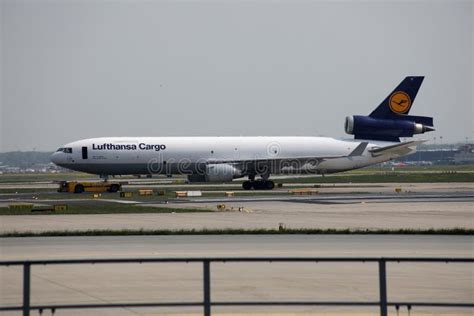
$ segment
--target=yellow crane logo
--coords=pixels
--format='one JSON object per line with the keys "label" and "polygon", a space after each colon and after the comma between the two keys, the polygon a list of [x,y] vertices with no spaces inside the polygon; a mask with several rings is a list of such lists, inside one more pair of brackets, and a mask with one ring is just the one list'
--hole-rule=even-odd
{"label": "yellow crane logo", "polygon": [[409,110],[411,106],[411,100],[408,94],[402,91],[398,91],[393,93],[390,97],[389,102],[390,109],[395,113],[400,114],[406,114]]}

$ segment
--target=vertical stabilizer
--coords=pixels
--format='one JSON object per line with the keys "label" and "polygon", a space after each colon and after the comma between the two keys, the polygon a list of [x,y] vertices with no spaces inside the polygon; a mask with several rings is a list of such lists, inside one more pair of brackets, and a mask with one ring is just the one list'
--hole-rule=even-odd
{"label": "vertical stabilizer", "polygon": [[387,119],[394,118],[400,115],[407,115],[409,112],[414,102],[419,89],[424,79],[424,76],[409,76],[404,79],[385,99],[369,116],[373,118],[383,119]]}

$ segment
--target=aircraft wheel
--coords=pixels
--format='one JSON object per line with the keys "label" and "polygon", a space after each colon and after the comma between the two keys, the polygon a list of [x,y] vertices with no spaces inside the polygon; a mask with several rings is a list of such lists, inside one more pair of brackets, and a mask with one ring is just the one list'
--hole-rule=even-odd
{"label": "aircraft wheel", "polygon": [[84,191],[84,186],[81,184],[77,184],[74,188],[74,193],[83,193]]}
{"label": "aircraft wheel", "polygon": [[265,186],[265,189],[270,190],[274,189],[275,185],[273,181],[266,181],[264,182]]}
{"label": "aircraft wheel", "polygon": [[246,190],[251,190],[253,186],[253,183],[250,181],[244,181],[242,185],[243,189]]}
{"label": "aircraft wheel", "polygon": [[113,193],[118,192],[119,188],[119,185],[117,184],[112,184],[109,188],[109,192]]}
{"label": "aircraft wheel", "polygon": [[254,182],[254,189],[257,190],[264,190],[265,188],[265,182],[260,180]]}

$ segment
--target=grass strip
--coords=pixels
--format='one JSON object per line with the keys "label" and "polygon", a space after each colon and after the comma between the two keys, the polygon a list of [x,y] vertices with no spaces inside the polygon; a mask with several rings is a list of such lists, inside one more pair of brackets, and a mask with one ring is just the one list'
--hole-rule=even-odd
{"label": "grass strip", "polygon": [[289,235],[293,234],[322,235],[464,235],[474,236],[474,229],[464,228],[454,228],[436,229],[434,228],[424,229],[336,229],[330,228],[326,229],[312,228],[292,229],[288,227],[283,229],[194,229],[172,230],[130,230],[126,229],[122,230],[98,230],[56,231],[34,232],[29,231],[21,232],[8,232],[0,233],[0,238],[23,237],[66,237],[89,236],[141,236],[145,235],[150,236],[187,235]]}
{"label": "grass strip", "polygon": [[[212,210],[204,208],[179,208],[165,207],[143,206],[127,204],[103,203],[104,204],[84,205],[79,205],[69,204],[68,209],[64,211],[37,211],[25,210],[11,209],[7,207],[0,208],[0,216],[29,215],[39,216],[44,215],[44,216],[53,215],[70,215],[93,214],[128,214],[133,213],[137,214],[158,213],[189,213],[208,212],[212,212]],[[67,204],[69,203],[53,203],[56,204]],[[40,207],[35,207],[35,210],[42,208]]]}

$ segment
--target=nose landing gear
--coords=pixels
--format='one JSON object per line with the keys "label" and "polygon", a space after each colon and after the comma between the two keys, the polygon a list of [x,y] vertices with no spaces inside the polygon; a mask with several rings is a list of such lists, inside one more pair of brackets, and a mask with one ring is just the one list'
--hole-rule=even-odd
{"label": "nose landing gear", "polygon": [[270,180],[252,180],[248,181],[244,181],[242,185],[243,189],[246,190],[252,190],[250,189],[259,190],[272,190],[275,186],[274,182]]}

